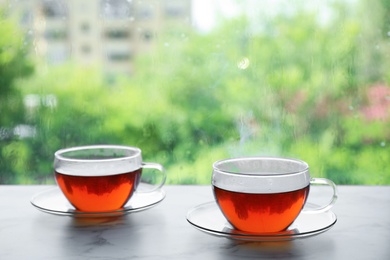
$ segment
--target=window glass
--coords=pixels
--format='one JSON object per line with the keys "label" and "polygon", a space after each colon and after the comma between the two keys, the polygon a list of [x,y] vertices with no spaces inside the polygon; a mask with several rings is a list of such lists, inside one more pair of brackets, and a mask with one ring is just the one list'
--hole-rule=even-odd
{"label": "window glass", "polygon": [[58,30],[54,29],[52,30],[46,30],[45,33],[45,37],[47,41],[54,40],[63,40],[67,38],[67,32],[63,30]]}
{"label": "window glass", "polygon": [[62,18],[67,17],[68,13],[67,10],[67,4],[66,0],[43,0],[41,1],[34,1],[35,5],[39,6],[40,12],[42,16],[49,18],[47,19],[54,18]]}
{"label": "window glass", "polygon": [[130,37],[130,32],[128,30],[118,29],[107,29],[105,33],[105,37],[115,40],[116,39],[125,39]]}
{"label": "window glass", "polygon": [[346,0],[307,1],[299,0],[225,0],[111,0],[89,1],[63,0],[0,0],[0,184],[54,183],[52,172],[53,153],[60,148],[93,144],[120,144],[141,147],[145,161],[159,162],[166,166],[169,184],[210,184],[211,166],[214,161],[229,157],[263,155],[293,157],[308,161],[312,176],[329,178],[340,184],[390,185],[390,179],[390,47],[390,1]]}
{"label": "window glass", "polygon": [[107,19],[112,19],[119,20],[127,18],[131,16],[132,12],[131,4],[130,2],[132,1],[122,0],[101,0],[101,12],[104,18]]}

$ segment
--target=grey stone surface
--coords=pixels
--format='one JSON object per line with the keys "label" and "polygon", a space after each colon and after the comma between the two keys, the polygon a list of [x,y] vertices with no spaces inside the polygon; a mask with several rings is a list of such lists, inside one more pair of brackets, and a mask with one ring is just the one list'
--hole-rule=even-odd
{"label": "grey stone surface", "polygon": [[[52,186],[2,186],[0,188],[0,260],[16,259],[66,260],[79,259],[222,259],[330,259],[390,259],[390,186],[338,186],[339,198],[332,210],[337,215],[338,221],[330,230],[317,236],[282,242],[244,242],[209,235],[192,227],[185,218],[187,211],[196,205],[213,200],[211,186],[165,186],[166,199],[153,208],[122,217],[90,220],[47,214],[36,209],[29,203],[32,196]],[[323,200],[327,193],[322,187],[314,187],[311,192],[311,199]]]}

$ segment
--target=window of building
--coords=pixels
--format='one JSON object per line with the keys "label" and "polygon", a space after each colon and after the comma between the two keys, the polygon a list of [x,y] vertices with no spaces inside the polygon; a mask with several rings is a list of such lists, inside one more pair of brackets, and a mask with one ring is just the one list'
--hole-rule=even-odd
{"label": "window of building", "polygon": [[116,62],[120,62],[129,61],[131,58],[132,57],[130,52],[128,51],[110,51],[107,53],[107,57],[109,61]]}
{"label": "window of building", "polygon": [[117,19],[130,18],[132,15],[132,10],[131,1],[123,0],[101,0],[101,8],[102,16],[107,19]]}
{"label": "window of building", "polygon": [[176,1],[170,2],[170,1],[165,3],[165,16],[170,18],[181,17],[188,15],[188,13],[186,10],[186,5],[185,7],[186,2],[174,2]]}
{"label": "window of building", "polygon": [[149,42],[153,39],[153,35],[152,31],[146,30],[142,32],[142,37],[145,42]]}
{"label": "window of building", "polygon": [[138,19],[143,20],[150,20],[154,18],[154,12],[155,12],[151,6],[144,5],[146,6],[141,6],[138,11]]}
{"label": "window of building", "polygon": [[57,65],[62,64],[69,60],[70,56],[69,55],[69,51],[67,47],[65,46],[55,46],[57,47],[53,47],[47,50],[46,58],[49,64],[52,65]]}
{"label": "window of building", "polygon": [[45,38],[49,41],[61,41],[67,38],[67,31],[63,29],[49,29],[45,31]]}
{"label": "window of building", "polygon": [[87,22],[83,22],[82,24],[81,22],[80,29],[81,31],[85,33],[88,33],[89,32],[91,28],[89,23]]}
{"label": "window of building", "polygon": [[32,10],[25,9],[22,13],[21,19],[20,23],[21,21],[22,26],[27,26],[32,23],[34,19],[34,15],[32,11]]}
{"label": "window of building", "polygon": [[43,13],[45,17],[52,18],[64,18],[68,16],[68,9],[67,2],[63,0],[43,0],[42,3],[42,13]]}
{"label": "window of building", "polygon": [[130,31],[127,29],[109,29],[105,31],[105,37],[109,39],[129,39],[131,35]]}

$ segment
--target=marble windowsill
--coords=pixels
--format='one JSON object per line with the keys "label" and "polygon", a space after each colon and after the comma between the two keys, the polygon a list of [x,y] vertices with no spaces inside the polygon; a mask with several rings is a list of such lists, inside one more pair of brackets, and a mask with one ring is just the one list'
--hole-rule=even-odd
{"label": "marble windowsill", "polygon": [[[198,230],[188,224],[185,217],[188,210],[199,204],[214,200],[210,186],[165,186],[166,198],[161,203],[150,209],[122,217],[92,221],[48,214],[39,211],[30,204],[30,198],[35,194],[51,187],[48,186],[13,186],[1,185],[0,192],[0,259],[151,259],[242,259],[246,258],[263,259],[273,258],[288,259],[390,259],[390,186],[338,186],[339,198],[332,210],[337,215],[338,221],[330,230],[317,236],[285,242],[243,242],[209,235]],[[320,201],[325,199],[327,191],[315,186],[312,190],[313,199]]]}

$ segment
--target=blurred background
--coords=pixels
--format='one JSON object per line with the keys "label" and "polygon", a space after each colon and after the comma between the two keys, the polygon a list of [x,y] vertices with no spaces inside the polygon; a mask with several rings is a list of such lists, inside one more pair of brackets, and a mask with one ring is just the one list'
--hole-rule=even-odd
{"label": "blurred background", "polygon": [[160,162],[167,168],[168,184],[210,184],[211,166],[214,161],[229,157],[256,155],[282,156],[299,158],[310,163],[312,176],[330,178],[337,184],[390,185],[390,11],[390,0],[330,0],[326,1],[280,0],[212,0],[0,0],[0,184],[55,184],[52,174],[53,153],[60,148],[92,144],[121,144],[141,147],[144,161]]}

